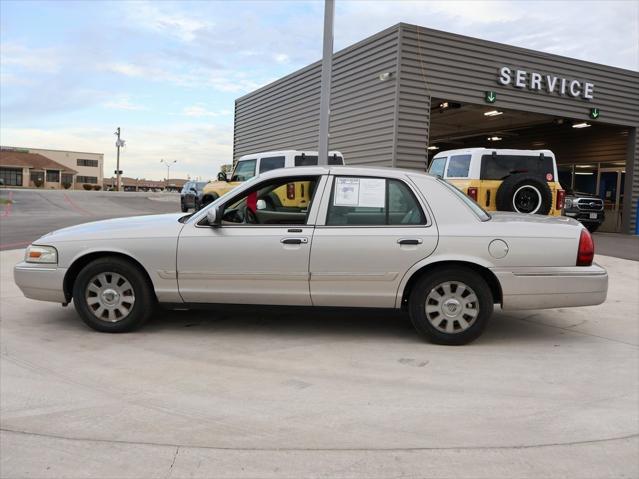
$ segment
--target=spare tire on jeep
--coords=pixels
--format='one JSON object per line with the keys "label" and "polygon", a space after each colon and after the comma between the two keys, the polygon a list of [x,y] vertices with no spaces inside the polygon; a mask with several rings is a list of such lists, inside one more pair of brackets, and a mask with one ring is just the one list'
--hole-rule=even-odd
{"label": "spare tire on jeep", "polygon": [[546,181],[536,176],[524,173],[509,175],[502,183],[497,191],[496,200],[497,211],[512,211],[522,213],[547,215],[550,212],[552,204],[552,193]]}

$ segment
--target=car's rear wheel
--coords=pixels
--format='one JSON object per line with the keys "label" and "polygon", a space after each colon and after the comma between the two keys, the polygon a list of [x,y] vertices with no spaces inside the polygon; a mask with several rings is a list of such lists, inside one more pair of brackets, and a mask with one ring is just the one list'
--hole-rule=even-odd
{"label": "car's rear wheel", "polygon": [[585,225],[589,232],[592,233],[596,232],[598,229],[600,225],[601,224],[593,223],[589,223]]}
{"label": "car's rear wheel", "polygon": [[512,211],[520,213],[548,215],[552,206],[552,192],[546,182],[535,176],[524,174],[513,174],[504,180],[497,191],[496,200],[497,209],[501,211]]}
{"label": "car's rear wheel", "polygon": [[417,281],[409,296],[409,310],[411,321],[418,332],[436,344],[459,345],[469,343],[481,335],[493,310],[493,298],[490,288],[479,274],[467,268],[459,267],[446,267],[427,274]]}
{"label": "car's rear wheel", "polygon": [[154,296],[146,278],[139,268],[124,259],[113,257],[105,257],[93,261],[83,268],[78,275],[73,287],[73,299],[75,308],[83,321],[92,328],[99,331],[116,333],[131,331],[140,327],[150,316],[155,303]]}

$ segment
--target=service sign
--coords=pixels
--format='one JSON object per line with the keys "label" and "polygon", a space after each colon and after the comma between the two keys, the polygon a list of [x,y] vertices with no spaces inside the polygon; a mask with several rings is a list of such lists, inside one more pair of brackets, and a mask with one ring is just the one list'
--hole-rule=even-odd
{"label": "service sign", "polygon": [[591,100],[594,98],[594,83],[555,75],[502,66],[498,71],[498,83],[505,86],[511,85],[516,88],[544,92],[548,94],[554,94],[562,96],[569,96]]}

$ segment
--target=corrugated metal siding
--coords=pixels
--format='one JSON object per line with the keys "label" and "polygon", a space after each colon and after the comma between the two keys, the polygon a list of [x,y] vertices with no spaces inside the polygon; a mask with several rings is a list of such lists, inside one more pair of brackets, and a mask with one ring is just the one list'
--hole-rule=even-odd
{"label": "corrugated metal siding", "polygon": [[[492,90],[497,92],[497,101],[494,106],[587,120],[591,106],[601,108],[600,122],[629,126],[639,124],[639,73],[622,69],[573,59],[405,24],[401,24],[402,34],[402,88],[419,95],[429,93],[424,88],[424,73],[426,76],[430,95],[463,102],[482,104],[485,91]],[[501,85],[497,80],[500,66],[557,75],[565,78],[591,81],[595,84],[594,97],[592,101]]]}
{"label": "corrugated metal siding", "polygon": [[[384,166],[391,166],[395,134],[395,111],[397,88],[396,76],[399,28],[395,26],[335,54],[333,61],[330,134],[329,148],[343,152],[347,164],[362,164]],[[235,106],[234,158],[260,151],[284,149],[317,149],[319,125],[319,106],[321,63],[317,62],[237,100]],[[383,82],[377,77],[384,72],[392,72],[394,76]]]}
{"label": "corrugated metal siding", "polygon": [[629,158],[626,167],[626,175],[627,179],[625,187],[624,203],[623,208],[623,223],[622,227],[625,233],[634,233],[636,229],[637,209],[637,204],[639,200],[639,128],[633,128],[630,132],[627,147],[628,151],[627,156],[635,155],[633,161]]}

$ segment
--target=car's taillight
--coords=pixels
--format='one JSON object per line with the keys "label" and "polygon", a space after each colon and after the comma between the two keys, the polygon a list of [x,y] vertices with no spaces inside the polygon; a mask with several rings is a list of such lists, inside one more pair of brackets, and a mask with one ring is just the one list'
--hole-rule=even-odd
{"label": "car's taillight", "polygon": [[594,245],[591,234],[584,228],[581,232],[579,243],[576,265],[579,266],[591,266],[594,256]]}
{"label": "car's taillight", "polygon": [[467,195],[475,201],[477,201],[478,195],[478,189],[475,187],[469,187],[467,190]]}
{"label": "car's taillight", "polygon": [[287,192],[287,197],[290,201],[291,200],[295,199],[295,183],[288,183],[287,186],[286,190]]}
{"label": "car's taillight", "polygon": [[556,210],[561,210],[564,208],[565,198],[565,190],[561,189],[557,189],[556,204]]}

